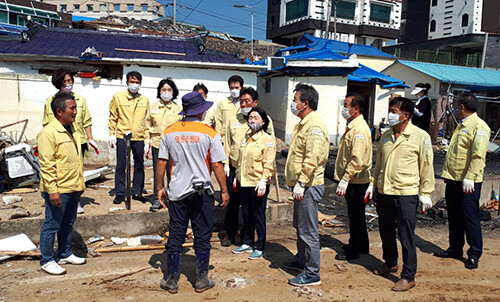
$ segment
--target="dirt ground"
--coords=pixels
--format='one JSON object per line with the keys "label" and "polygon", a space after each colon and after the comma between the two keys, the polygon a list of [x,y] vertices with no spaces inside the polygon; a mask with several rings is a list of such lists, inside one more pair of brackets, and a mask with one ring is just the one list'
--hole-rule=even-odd
{"label": "dirt ground", "polygon": [[477,270],[466,270],[462,262],[452,259],[440,259],[432,256],[432,252],[447,248],[447,230],[445,226],[417,229],[417,249],[419,262],[415,288],[405,293],[396,293],[389,290],[398,279],[399,273],[383,277],[372,274],[372,269],[380,265],[382,253],[379,232],[370,232],[370,255],[363,255],[360,259],[348,262],[334,260],[335,253],[348,238],[348,234],[335,234],[337,229],[321,227],[321,285],[300,289],[287,285],[287,280],[297,274],[284,268],[282,264],[296,252],[295,232],[289,223],[269,225],[265,259],[247,260],[247,254],[235,255],[230,253],[230,248],[221,247],[217,242],[213,244],[210,275],[216,282],[216,287],[201,294],[194,293],[193,285],[195,278],[195,261],[193,249],[187,249],[181,260],[181,275],[178,294],[172,295],[158,287],[163,276],[162,271],[166,266],[166,254],[160,250],[108,253],[95,257],[88,256],[88,264],[81,266],[67,266],[68,273],[63,276],[50,276],[41,271],[37,259],[9,260],[0,264],[0,301],[156,301],[162,299],[169,301],[324,301],[500,301],[500,239],[498,230],[486,232],[484,253]]}

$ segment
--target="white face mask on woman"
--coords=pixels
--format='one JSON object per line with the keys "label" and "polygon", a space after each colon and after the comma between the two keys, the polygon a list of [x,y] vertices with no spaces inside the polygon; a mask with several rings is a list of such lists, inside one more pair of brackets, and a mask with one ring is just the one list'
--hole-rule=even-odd
{"label": "white face mask on woman", "polygon": [[160,96],[163,101],[168,102],[172,100],[173,99],[173,95],[170,93],[161,93]]}
{"label": "white face mask on woman", "polygon": [[400,123],[401,121],[399,120],[400,116],[400,115],[393,113],[389,113],[388,116],[388,120],[389,126],[393,127],[394,126]]}
{"label": "white face mask on woman", "polygon": [[73,84],[66,84],[66,85],[62,87],[62,91],[65,92],[71,92],[73,87]]}
{"label": "white face mask on woman", "polygon": [[263,123],[248,123],[249,128],[255,133],[256,132],[257,132],[262,129],[263,125]]}

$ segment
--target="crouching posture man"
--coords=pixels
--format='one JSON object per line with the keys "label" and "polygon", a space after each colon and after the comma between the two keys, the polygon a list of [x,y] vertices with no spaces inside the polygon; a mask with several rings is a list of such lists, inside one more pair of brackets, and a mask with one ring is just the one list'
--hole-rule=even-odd
{"label": "crouching posture man", "polygon": [[[182,120],[173,124],[164,130],[159,152],[159,158],[156,170],[156,184],[159,201],[165,208],[168,200],[168,210],[170,218],[169,229],[170,235],[166,245],[168,261],[166,278],[161,281],[160,286],[171,293],[177,293],[178,289],[180,255],[185,238],[189,220],[191,220],[194,237],[194,247],[197,264],[197,279],[195,285],[195,292],[202,292],[213,287],[215,283],[208,279],[209,260],[213,227],[214,201],[214,192],[210,174],[212,168],[221,189],[222,204],[224,208],[229,203],[229,198],[222,161],[227,159],[219,136],[214,129],[202,123],[204,113],[212,106],[213,102],[208,102],[197,92],[190,92],[182,98],[183,109],[179,114],[184,116]],[[164,180],[167,162],[171,162],[171,179],[166,192],[164,186]]]}
{"label": "crouching posture man", "polygon": [[[45,219],[41,228],[40,241],[40,248],[42,256],[41,263],[41,269],[49,274],[58,275],[65,274],[66,270],[58,264],[84,264],[86,259],[75,256],[71,250],[72,228],[76,219],[77,209],[81,195],[85,189],[82,164],[80,135],[76,135],[72,124],[77,114],[77,105],[73,95],[67,92],[58,92],[51,102],[51,108],[54,114],[55,118],[43,128],[37,138],[42,177],[40,184],[40,190],[45,201]],[[55,262],[53,249],[56,232],[58,239],[58,253],[59,263]]]}

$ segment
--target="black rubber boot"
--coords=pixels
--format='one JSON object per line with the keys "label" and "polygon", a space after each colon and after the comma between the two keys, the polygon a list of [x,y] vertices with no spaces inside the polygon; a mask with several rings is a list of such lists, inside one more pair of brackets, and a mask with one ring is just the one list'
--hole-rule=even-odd
{"label": "black rubber boot", "polygon": [[180,273],[178,272],[180,259],[180,253],[169,253],[167,257],[168,257],[167,266],[167,274],[166,278],[161,280],[160,287],[165,290],[172,294],[176,294],[178,291],[178,284]]}
{"label": "black rubber boot", "polygon": [[210,253],[196,253],[197,269],[197,279],[195,285],[195,291],[198,293],[204,292],[204,291],[214,287],[216,283],[212,280],[208,280],[208,273]]}

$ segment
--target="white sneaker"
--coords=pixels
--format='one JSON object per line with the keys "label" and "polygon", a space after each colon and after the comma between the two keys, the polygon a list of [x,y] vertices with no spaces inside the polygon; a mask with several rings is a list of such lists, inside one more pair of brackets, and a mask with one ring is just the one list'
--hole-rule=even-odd
{"label": "white sneaker", "polygon": [[77,214],[81,214],[85,212],[83,208],[84,207],[81,207],[80,203],[78,203]]}
{"label": "white sneaker", "polygon": [[70,257],[60,259],[57,263],[61,265],[65,264],[69,264],[80,265],[86,263],[86,260],[87,259],[78,257],[73,254],[69,256]]}
{"label": "white sneaker", "polygon": [[66,269],[65,269],[60,266],[54,261],[51,261],[41,266],[41,269],[47,273],[53,275],[62,275],[66,273]]}

